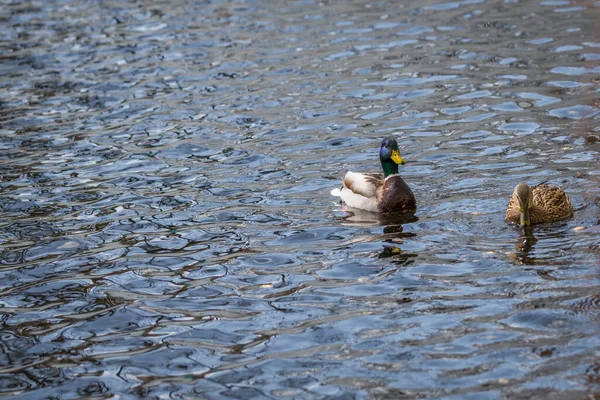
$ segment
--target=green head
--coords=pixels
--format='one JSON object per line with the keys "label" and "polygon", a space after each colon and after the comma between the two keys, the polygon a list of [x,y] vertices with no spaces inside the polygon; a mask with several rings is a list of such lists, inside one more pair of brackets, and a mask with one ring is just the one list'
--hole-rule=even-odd
{"label": "green head", "polygon": [[533,203],[533,193],[530,187],[525,183],[519,183],[515,188],[513,194],[513,198],[516,203],[519,207],[520,219],[520,223],[523,227],[527,227],[531,225],[530,218],[529,210]]}
{"label": "green head", "polygon": [[390,137],[383,139],[379,153],[380,159],[384,173],[385,177],[394,174],[398,174],[398,164],[404,165],[405,163],[401,157],[399,153],[398,145],[396,139],[390,136]]}

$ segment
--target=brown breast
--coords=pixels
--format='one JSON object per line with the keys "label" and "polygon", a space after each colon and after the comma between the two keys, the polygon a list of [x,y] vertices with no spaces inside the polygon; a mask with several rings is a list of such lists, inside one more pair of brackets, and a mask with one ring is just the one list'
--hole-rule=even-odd
{"label": "brown breast", "polygon": [[390,212],[413,213],[416,211],[416,200],[410,188],[403,180],[400,176],[394,176],[387,178],[384,184],[379,205],[379,211],[386,213]]}

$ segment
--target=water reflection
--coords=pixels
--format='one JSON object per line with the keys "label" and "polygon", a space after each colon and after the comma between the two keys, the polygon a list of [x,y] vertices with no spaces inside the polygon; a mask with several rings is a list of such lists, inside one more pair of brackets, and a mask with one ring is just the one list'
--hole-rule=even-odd
{"label": "water reflection", "polygon": [[[597,362],[600,272],[598,108],[598,2],[553,1],[504,3],[475,0],[431,3],[353,0],[346,2],[279,2],[279,7],[264,7],[265,1],[120,2],[117,8],[98,2],[65,0],[50,2],[2,2],[0,69],[0,323],[0,397],[28,398],[123,397],[125,393],[144,398],[352,398],[445,397],[452,398],[545,397],[551,390],[568,399],[600,391]],[[406,219],[339,209],[328,196],[343,171],[373,168],[373,149],[388,135],[396,136],[409,163],[401,171],[419,198],[419,216]],[[518,181],[534,177],[564,182],[578,207],[573,220],[525,232],[503,223],[506,196]]]}
{"label": "water reflection", "polygon": [[513,246],[515,250],[510,256],[513,260],[523,265],[548,265],[550,261],[553,265],[568,265],[572,262],[574,255],[570,254],[570,250],[577,238],[572,236],[577,231],[569,227],[569,223],[565,221],[538,225],[531,227],[523,227],[517,226],[518,234],[518,238]]}
{"label": "water reflection", "polygon": [[408,213],[378,213],[350,207],[344,204],[342,209],[344,222],[369,224],[378,223],[387,227],[388,226],[392,229],[391,227],[408,223],[412,223],[418,221],[418,217],[414,214]]}
{"label": "water reflection", "polygon": [[382,244],[383,250],[376,256],[381,259],[387,259],[394,264],[405,264],[410,260],[418,256],[418,254],[404,251],[400,248],[405,239],[414,238],[417,236],[417,232],[404,232],[403,224],[414,223],[418,221],[418,217],[413,214],[399,213],[376,213],[350,207],[344,204],[343,209],[344,214],[343,218],[344,224],[350,223],[351,226],[383,226],[383,234],[378,236],[376,235],[370,235],[368,240],[373,241],[381,241],[388,244]]}
{"label": "water reflection", "polygon": [[389,259],[389,263],[390,262],[397,265],[406,265],[411,264],[418,255],[417,253],[411,253],[403,250],[397,245],[383,245],[383,250],[379,253],[378,258],[383,259]]}
{"label": "water reflection", "polygon": [[521,227],[520,229],[518,241],[514,245],[516,251],[515,256],[517,261],[525,265],[535,265],[535,258],[531,257],[531,255],[534,251],[534,247],[537,242],[537,240],[533,233],[534,233],[534,227]]}

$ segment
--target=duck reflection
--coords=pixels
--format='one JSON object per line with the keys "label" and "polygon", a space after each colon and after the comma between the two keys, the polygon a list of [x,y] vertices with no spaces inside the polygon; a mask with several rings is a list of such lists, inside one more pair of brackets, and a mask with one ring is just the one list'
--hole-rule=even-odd
{"label": "duck reflection", "polygon": [[378,258],[390,258],[391,263],[406,265],[412,263],[417,254],[415,253],[409,253],[401,249],[399,245],[403,243],[405,239],[415,237],[418,235],[414,232],[404,232],[402,223],[414,222],[418,219],[415,217],[408,219],[404,215],[403,217],[397,216],[391,220],[390,220],[388,215],[387,224],[383,230],[383,238],[385,242],[390,243],[390,245],[384,245],[383,251],[378,256]]}
{"label": "duck reflection", "polygon": [[386,225],[386,227],[390,225],[399,225],[417,221],[418,219],[414,214],[408,213],[380,213],[349,207],[344,205],[342,209],[344,214],[342,217],[345,222],[355,223],[359,224],[363,223],[368,224],[378,223],[382,225]]}
{"label": "duck reflection", "polygon": [[390,262],[393,264],[402,265],[408,265],[413,263],[418,254],[406,252],[402,250],[399,247],[392,245],[389,246],[385,245],[383,251],[379,253],[378,258],[390,258]]}
{"label": "duck reflection", "polygon": [[536,263],[534,258],[529,255],[533,253],[534,247],[537,241],[533,233],[533,227],[521,227],[518,241],[514,245],[516,251],[514,255],[517,261],[525,265],[535,265]]}
{"label": "duck reflection", "polygon": [[418,255],[414,253],[408,253],[402,250],[399,246],[403,243],[405,239],[418,236],[413,232],[404,232],[403,224],[411,223],[419,220],[414,214],[398,213],[377,213],[349,207],[345,206],[343,210],[345,214],[343,218],[345,222],[354,225],[378,225],[383,226],[383,235],[371,238],[373,240],[382,240],[388,243],[383,245],[383,250],[379,253],[378,258],[390,258],[390,262],[394,264],[403,264],[412,263],[412,259]]}

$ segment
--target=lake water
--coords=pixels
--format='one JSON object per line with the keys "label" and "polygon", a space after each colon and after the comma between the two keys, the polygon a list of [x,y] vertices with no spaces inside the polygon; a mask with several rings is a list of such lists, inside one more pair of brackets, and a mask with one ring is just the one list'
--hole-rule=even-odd
{"label": "lake water", "polygon": [[[438,398],[451,399],[592,398],[600,396],[600,103],[600,1],[413,1],[103,1],[2,1],[0,38],[0,396],[22,399],[54,398],[361,399]],[[399,171],[418,198],[416,220],[394,221],[344,209],[330,194],[347,170],[379,172],[378,148],[383,136],[395,135],[407,164]],[[564,188],[576,207],[573,219],[524,231],[503,221],[505,208],[514,187],[520,180],[533,184],[547,180]]]}

